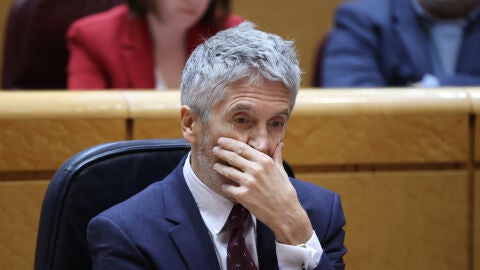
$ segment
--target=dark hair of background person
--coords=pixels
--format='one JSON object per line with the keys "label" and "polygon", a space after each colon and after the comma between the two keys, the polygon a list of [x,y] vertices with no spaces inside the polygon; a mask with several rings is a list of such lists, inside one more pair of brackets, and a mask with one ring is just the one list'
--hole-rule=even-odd
{"label": "dark hair of background person", "polygon": [[[216,27],[220,27],[224,22],[230,12],[230,0],[211,0],[210,4],[200,22],[201,25],[206,25]],[[127,0],[132,16],[139,17],[143,17],[146,12],[155,10],[155,0]],[[217,14],[217,10],[220,11]]]}

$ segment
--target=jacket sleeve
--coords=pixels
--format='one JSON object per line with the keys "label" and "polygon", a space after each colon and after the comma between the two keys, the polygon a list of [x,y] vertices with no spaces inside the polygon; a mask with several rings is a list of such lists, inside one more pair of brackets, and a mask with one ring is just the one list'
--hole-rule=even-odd
{"label": "jacket sleeve", "polygon": [[67,70],[67,88],[73,90],[104,89],[108,87],[106,77],[103,73],[98,59],[95,58],[95,48],[92,47],[91,37],[84,32],[89,30],[85,29],[90,25],[81,25],[73,23],[67,33],[66,39],[67,41],[67,47],[69,51],[69,58]]}
{"label": "jacket sleeve", "polygon": [[116,224],[111,220],[105,217],[97,216],[89,223],[87,230],[87,237],[90,254],[92,258],[92,270],[125,269],[153,269],[146,259],[124,231]]}
{"label": "jacket sleeve", "polygon": [[480,75],[462,74],[455,74],[455,75],[440,77],[438,78],[441,86],[476,86],[480,85]]}
{"label": "jacket sleeve", "polygon": [[345,266],[343,258],[347,251],[346,247],[344,245],[345,231],[344,233],[343,227],[346,223],[340,199],[340,197],[337,193],[333,193],[333,198],[331,208],[331,215],[327,232],[321,240],[321,243],[323,248],[323,252],[319,263],[315,269],[318,270],[343,270]]}
{"label": "jacket sleeve", "polygon": [[363,9],[357,9],[353,6],[343,5],[337,9],[335,16],[335,26],[331,31],[326,38],[326,45],[324,53],[323,62],[318,64],[323,66],[319,69],[323,73],[318,75],[322,77],[323,87],[366,87],[385,86],[386,81],[383,76],[377,61],[379,46],[377,39],[375,28],[375,21],[366,14]]}

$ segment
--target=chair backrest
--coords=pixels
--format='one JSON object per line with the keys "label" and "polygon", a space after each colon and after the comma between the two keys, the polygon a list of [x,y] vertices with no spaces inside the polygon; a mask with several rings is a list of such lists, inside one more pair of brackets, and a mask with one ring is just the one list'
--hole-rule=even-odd
{"label": "chair backrest", "polygon": [[68,59],[65,37],[66,30],[73,21],[79,18],[96,12],[100,12],[123,2],[125,0],[77,0],[73,1],[57,0],[15,0],[11,7],[5,29],[2,85],[2,89],[66,89],[66,67]]}
{"label": "chair backrest", "polygon": [[163,179],[169,172],[173,170],[180,160],[189,151],[190,146],[185,140],[137,140],[108,143],[92,147],[77,154],[65,162],[56,172],[47,189],[42,207],[38,232],[35,260],[35,270],[72,269],[86,270],[91,268],[91,260],[88,253],[86,239],[86,228],[90,219],[102,211],[130,197],[155,181]]}
{"label": "chair backrest", "polygon": [[[91,147],[75,155],[68,160],[58,169],[47,188],[42,207],[38,232],[35,259],[35,270],[59,270],[70,269],[86,270],[91,269],[91,259],[88,252],[86,238],[86,228],[91,218],[106,209],[126,199],[140,191],[153,182],[161,180],[177,166],[181,159],[190,149],[190,145],[183,139],[151,139],[149,140],[136,140],[107,143]],[[293,172],[289,165],[284,161],[284,166],[289,176],[294,177]]]}
{"label": "chair backrest", "polygon": [[332,30],[329,28],[327,30],[319,41],[316,48],[314,61],[313,65],[312,84],[313,87],[323,87],[323,63],[325,55],[325,51],[328,40]]}

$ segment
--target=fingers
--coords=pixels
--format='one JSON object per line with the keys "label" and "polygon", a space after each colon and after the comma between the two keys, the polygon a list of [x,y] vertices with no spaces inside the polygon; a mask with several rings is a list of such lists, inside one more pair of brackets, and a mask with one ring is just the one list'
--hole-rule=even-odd
{"label": "fingers", "polygon": [[284,146],[284,142],[279,142],[274,149],[271,157],[266,154],[251,147],[247,144],[243,142],[228,138],[219,138],[217,145],[212,148],[212,153],[218,161],[213,165],[213,170],[225,178],[221,184],[221,191],[224,196],[235,202],[240,203],[246,207],[259,219],[272,225],[278,223],[272,213],[277,213],[281,212],[286,202],[290,202],[295,200],[296,196],[294,189],[289,180],[283,166],[282,150]]}
{"label": "fingers", "polygon": [[284,145],[283,142],[278,143],[274,149],[272,157],[255,149],[251,147],[247,144],[236,140],[224,137],[220,137],[217,142],[218,145],[213,148],[212,151],[215,156],[227,164],[236,168],[244,172],[248,168],[250,168],[257,163],[265,164],[270,163],[272,159],[278,165],[283,166],[283,157],[282,153]]}
{"label": "fingers", "polygon": [[212,152],[214,155],[220,162],[215,163],[213,169],[236,184],[227,183],[227,188],[242,187],[247,187],[261,174],[263,169],[262,165],[264,162],[258,162],[258,160],[269,161],[273,161],[270,157],[261,152],[256,150],[243,142],[228,138],[218,138],[218,145],[213,147]]}
{"label": "fingers", "polygon": [[239,169],[239,170],[244,171],[243,167],[244,168],[245,168],[250,165],[250,161],[237,153],[223,148],[219,146],[214,146],[212,150],[212,152],[219,160],[223,161],[224,164],[232,166]]}
{"label": "fingers", "polygon": [[255,161],[255,157],[260,153],[245,143],[239,141],[234,139],[223,137],[222,137],[217,140],[218,147],[219,146],[223,149],[228,150],[235,153],[240,156],[243,157],[248,160]]}
{"label": "fingers", "polygon": [[276,163],[283,166],[283,160],[282,151],[285,143],[281,142],[276,146],[273,156],[273,158],[275,162]]}

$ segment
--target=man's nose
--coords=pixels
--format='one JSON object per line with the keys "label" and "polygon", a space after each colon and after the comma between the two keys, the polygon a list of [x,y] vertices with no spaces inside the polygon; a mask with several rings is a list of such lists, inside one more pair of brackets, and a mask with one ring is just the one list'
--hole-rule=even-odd
{"label": "man's nose", "polygon": [[264,128],[259,128],[252,132],[251,133],[249,137],[248,144],[250,146],[255,149],[268,155],[270,155],[269,152],[269,142],[267,130]]}

